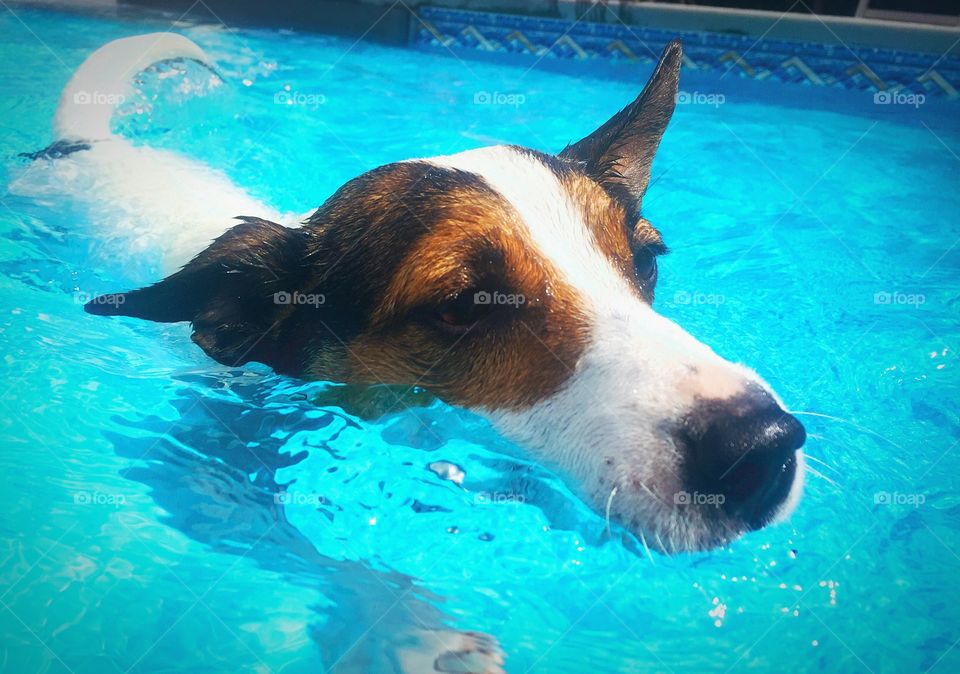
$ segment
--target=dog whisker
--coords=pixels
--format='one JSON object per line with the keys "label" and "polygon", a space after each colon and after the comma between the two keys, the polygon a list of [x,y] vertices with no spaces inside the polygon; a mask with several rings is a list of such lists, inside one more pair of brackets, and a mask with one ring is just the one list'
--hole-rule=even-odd
{"label": "dog whisker", "polygon": [[905,449],[885,436],[859,424],[851,420],[825,414],[815,412],[790,410],[789,413],[796,416],[811,416],[841,423],[845,423],[861,431],[874,436],[886,442],[899,449]]}
{"label": "dog whisker", "polygon": [[605,511],[606,529],[608,537],[612,537],[611,529],[610,524],[610,513],[613,499],[616,495],[620,486],[614,486],[609,495],[607,501]]}
{"label": "dog whisker", "polygon": [[728,540],[731,541],[735,540],[741,534],[734,529],[731,525],[727,523],[723,523],[723,526],[726,531],[728,535]]}
{"label": "dog whisker", "polygon": [[804,456],[806,460],[814,462],[826,468],[834,471],[838,473],[840,472],[838,469],[822,460],[809,454],[805,452]]}
{"label": "dog whisker", "polygon": [[640,538],[647,556],[651,563],[651,564],[655,565],[655,561],[650,552],[649,547],[645,539],[643,532],[639,532]]}
{"label": "dog whisker", "polygon": [[839,488],[839,485],[835,481],[809,466],[807,466],[807,471],[812,475],[821,479],[822,479],[832,486]]}
{"label": "dog whisker", "polygon": [[652,490],[649,489],[643,481],[638,481],[639,486],[645,491],[656,501],[661,501]]}

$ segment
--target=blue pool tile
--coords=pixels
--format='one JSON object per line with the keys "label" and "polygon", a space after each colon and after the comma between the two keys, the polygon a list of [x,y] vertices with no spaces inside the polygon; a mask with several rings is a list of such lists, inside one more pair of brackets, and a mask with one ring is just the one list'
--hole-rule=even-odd
{"label": "blue pool tile", "polygon": [[[659,52],[669,40],[679,37],[684,40],[688,56],[702,70],[726,71],[733,69],[739,77],[809,86],[831,86],[856,91],[877,89],[877,84],[857,67],[865,64],[887,88],[898,88],[931,96],[957,98],[955,90],[960,89],[960,56],[938,57],[928,54],[867,47],[823,44],[818,42],[756,39],[748,36],[703,32],[675,31],[616,23],[570,22],[562,19],[491,13],[422,6],[419,11],[421,18],[431,23],[440,34],[453,39],[450,45],[472,49],[482,49],[481,40],[462,31],[470,26],[496,46],[496,51],[533,57],[521,40],[506,38],[517,31],[551,59],[568,60],[601,59],[614,63],[630,60],[627,55],[610,45],[619,39],[640,62],[650,61],[650,51]],[[422,28],[410,32],[413,47],[447,50],[431,32]],[[918,81],[932,66],[954,92],[932,81]],[[732,62],[720,60],[730,52],[737,54],[749,66],[749,71]],[[815,84],[798,64],[783,65],[796,57],[821,82]],[[579,49],[566,42],[556,44],[562,36],[568,37]]]}

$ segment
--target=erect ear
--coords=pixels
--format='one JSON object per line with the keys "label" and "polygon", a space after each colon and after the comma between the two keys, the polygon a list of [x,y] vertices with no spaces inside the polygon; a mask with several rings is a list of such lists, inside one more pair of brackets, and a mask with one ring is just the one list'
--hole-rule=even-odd
{"label": "erect ear", "polygon": [[295,373],[302,368],[303,344],[299,343],[304,322],[304,312],[317,309],[323,302],[293,301],[294,292],[308,299],[304,285],[310,280],[303,262],[307,233],[302,229],[292,229],[257,218],[241,217],[243,222],[227,231],[179,271],[154,285],[129,292],[99,296],[85,305],[85,311],[98,315],[135,317],[160,322],[191,321],[193,328],[193,340],[218,362],[234,367],[248,361],[262,362],[283,373]]}
{"label": "erect ear", "polygon": [[673,40],[665,48],[653,74],[641,93],[636,99],[590,135],[564,149],[559,156],[564,159],[580,162],[589,173],[629,208],[633,217],[639,216],[640,203],[649,182],[652,161],[675,107],[679,75],[683,54],[681,40]]}

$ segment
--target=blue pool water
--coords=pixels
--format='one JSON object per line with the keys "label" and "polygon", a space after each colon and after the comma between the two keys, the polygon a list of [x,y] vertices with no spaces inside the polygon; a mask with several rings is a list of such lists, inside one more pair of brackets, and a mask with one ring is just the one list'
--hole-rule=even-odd
{"label": "blue pool water", "polygon": [[[381,652],[411,620],[484,631],[501,639],[511,672],[959,671],[960,665],[960,535],[960,378],[960,131],[956,103],[875,107],[870,93],[839,92],[811,104],[807,88],[749,87],[731,76],[719,84],[684,74],[681,90],[725,94],[723,102],[680,104],[661,149],[644,209],[674,250],[662,263],[657,307],[724,355],[756,367],[793,409],[826,416],[805,416],[813,469],[803,502],[787,523],[756,532],[715,553],[649,558],[615,535],[557,479],[468,414],[439,404],[370,423],[310,402],[323,383],[304,384],[257,368],[219,368],[190,343],[188,326],[99,319],[83,312],[77,297],[120,288],[152,273],[156,260],[119,260],[62,199],[27,199],[4,191],[0,210],[2,319],[0,491],[0,670],[12,672],[319,672],[362,636],[370,653]],[[175,86],[154,81],[117,122],[126,135],[206,161],[280,211],[309,211],[348,178],[385,162],[508,141],[552,151],[586,133],[636,95],[647,69],[574,76],[549,68],[444,58],[328,37],[179,26],[217,60],[227,84],[201,98],[179,95]],[[0,184],[7,186],[24,168],[17,154],[46,147],[60,90],[88,53],[110,39],[169,27],[169,21],[96,19],[19,9],[1,14]],[[464,489],[439,477],[427,466],[446,460],[464,468]],[[474,103],[483,92],[514,95],[509,105]],[[295,106],[274,103],[280,91],[310,95]],[[490,490],[520,497],[495,502],[481,497]]]}

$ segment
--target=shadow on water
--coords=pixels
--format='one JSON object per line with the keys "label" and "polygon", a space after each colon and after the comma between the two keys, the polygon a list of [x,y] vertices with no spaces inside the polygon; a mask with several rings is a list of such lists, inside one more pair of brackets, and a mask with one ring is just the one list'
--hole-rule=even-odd
{"label": "shadow on water", "polygon": [[318,591],[329,601],[329,607],[314,606],[318,620],[307,629],[318,646],[326,667],[336,663],[336,671],[396,671],[391,654],[413,629],[439,629],[450,620],[435,605],[441,600],[407,575],[324,554],[286,518],[281,496],[287,485],[276,482],[277,471],[299,464],[308,452],[284,453],[285,441],[299,431],[317,435],[310,442],[322,452],[355,422],[337,413],[313,408],[303,393],[280,394],[261,377],[230,371],[177,377],[182,384],[171,403],[180,415],[175,424],[156,416],[116,420],[134,431],[130,435],[106,432],[118,454],[135,463],[122,474],[149,487],[154,501],[166,511],[165,523],[216,552],[242,556],[285,578],[292,585]]}
{"label": "shadow on water", "polygon": [[[316,543],[289,520],[283,496],[293,485],[277,479],[318,451],[345,465],[365,449],[351,432],[362,429],[356,420],[335,408],[317,408],[314,395],[326,384],[306,384],[276,376],[221,370],[177,376],[170,403],[177,411],[176,421],[155,415],[115,420],[131,432],[105,432],[118,454],[131,462],[123,477],[147,485],[155,502],[165,511],[164,523],[218,553],[241,556],[284,578],[293,587],[319,592],[326,601],[310,607],[317,619],[306,627],[326,667],[335,672],[399,672],[394,653],[414,642],[416,630],[450,629],[452,618],[440,608],[445,599],[428,590],[429,578],[420,579],[392,570],[379,561],[359,561],[334,543]],[[463,458],[448,454],[450,440],[475,442],[484,448],[464,462],[465,478],[452,489],[474,500],[505,494],[541,512],[550,529],[575,530],[587,545],[602,545],[612,540],[604,522],[568,491],[555,475],[516,453],[516,449],[469,413],[439,404],[430,409],[400,412],[376,422],[375,441],[434,454],[440,463]],[[334,521],[342,507],[324,498],[316,506],[316,518]],[[401,505],[417,512],[452,511],[445,507],[428,507],[408,494]],[[331,492],[346,484],[339,471],[331,467],[326,474]],[[521,534],[502,527],[494,530],[498,540]],[[438,483],[445,479],[426,458],[422,470],[433,470]],[[484,511],[468,508],[456,516],[479,517]],[[531,544],[521,537],[513,542],[520,547]],[[456,500],[444,502],[456,508]]]}

